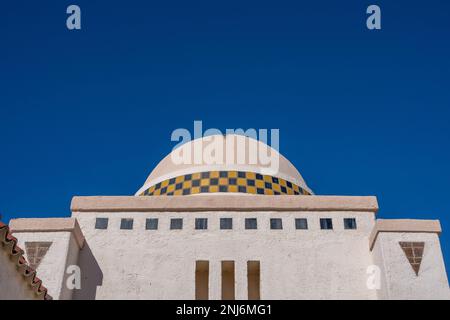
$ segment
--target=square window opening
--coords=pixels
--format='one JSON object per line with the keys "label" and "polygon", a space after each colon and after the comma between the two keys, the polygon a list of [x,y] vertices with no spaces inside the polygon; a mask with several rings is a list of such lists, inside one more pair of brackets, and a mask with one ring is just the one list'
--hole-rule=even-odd
{"label": "square window opening", "polygon": [[175,218],[170,220],[170,229],[173,230],[178,230],[182,229],[183,223],[183,219],[179,218]]}

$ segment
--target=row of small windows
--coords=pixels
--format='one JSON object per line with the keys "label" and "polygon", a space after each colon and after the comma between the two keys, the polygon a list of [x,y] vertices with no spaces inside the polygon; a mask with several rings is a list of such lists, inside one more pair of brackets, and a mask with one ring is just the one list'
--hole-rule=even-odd
{"label": "row of small windows", "polygon": [[[208,229],[208,218],[195,218],[195,230],[204,230]],[[233,222],[232,218],[220,218],[220,230],[229,230],[233,229]],[[183,218],[172,218],[170,221],[170,230],[179,230],[183,228]],[[333,222],[331,218],[320,218],[320,228],[324,230],[333,230]],[[305,230],[308,229],[308,222],[306,218],[295,218],[295,229]],[[158,218],[146,218],[146,230],[158,230]],[[283,229],[282,218],[270,218],[270,229],[277,230]],[[133,219],[128,218],[121,219],[120,229],[127,230],[133,229]],[[245,218],[245,229],[253,230],[257,228],[257,218]],[[108,225],[108,218],[96,218],[95,229],[107,229]],[[356,229],[356,218],[343,218],[344,225],[344,229]]]}

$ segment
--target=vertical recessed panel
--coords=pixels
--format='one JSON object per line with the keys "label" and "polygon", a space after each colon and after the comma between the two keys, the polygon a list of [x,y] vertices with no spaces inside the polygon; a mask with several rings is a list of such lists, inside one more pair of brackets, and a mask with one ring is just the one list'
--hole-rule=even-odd
{"label": "vertical recessed panel", "polygon": [[235,266],[234,261],[222,261],[222,300],[234,300],[235,298]]}
{"label": "vertical recessed panel", "polygon": [[248,299],[251,300],[260,300],[260,262],[258,261],[248,261],[247,264],[248,289]]}
{"label": "vertical recessed panel", "polygon": [[207,261],[196,261],[195,280],[195,296],[196,300],[208,300],[209,282],[209,262]]}

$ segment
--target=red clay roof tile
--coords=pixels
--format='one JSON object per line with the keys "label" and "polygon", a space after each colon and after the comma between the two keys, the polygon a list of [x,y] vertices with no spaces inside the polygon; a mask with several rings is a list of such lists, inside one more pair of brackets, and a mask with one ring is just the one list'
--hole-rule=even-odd
{"label": "red clay roof tile", "polygon": [[17,238],[11,235],[8,225],[7,225],[0,221],[0,239],[1,247],[6,250],[9,255],[11,260],[16,266],[18,272],[22,274],[23,278],[26,282],[30,288],[36,295],[44,300],[52,300],[52,297],[47,293],[47,289],[42,285],[42,281],[36,275],[36,270],[32,269],[28,264],[24,256],[23,257],[24,252],[17,244]]}

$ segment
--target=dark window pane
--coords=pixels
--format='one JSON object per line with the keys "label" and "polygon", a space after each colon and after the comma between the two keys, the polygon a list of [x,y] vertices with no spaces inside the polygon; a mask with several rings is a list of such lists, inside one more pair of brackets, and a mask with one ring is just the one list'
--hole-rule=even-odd
{"label": "dark window pane", "polygon": [[257,229],[257,219],[255,218],[246,218],[245,221],[245,229]]}
{"label": "dark window pane", "polygon": [[295,225],[296,229],[308,229],[308,225],[307,220],[306,218],[297,218],[299,219],[295,219]]}
{"label": "dark window pane", "polygon": [[126,218],[122,218],[124,219],[121,219],[121,224],[120,229],[129,230],[133,229],[133,219]]}
{"label": "dark window pane", "polygon": [[202,230],[207,229],[207,218],[196,218],[195,221],[195,229],[198,230]]}
{"label": "dark window pane", "polygon": [[344,229],[355,229],[357,228],[356,223],[356,219],[354,218],[344,218]]}
{"label": "dark window pane", "polygon": [[278,218],[273,218],[271,219],[270,220],[270,227],[271,229],[275,229],[277,230],[282,229],[282,219]]}
{"label": "dark window pane", "polygon": [[95,229],[100,229],[104,230],[107,229],[108,225],[108,218],[96,218]]}
{"label": "dark window pane", "polygon": [[227,230],[232,229],[232,218],[221,218],[220,221],[220,229]]}
{"label": "dark window pane", "polygon": [[241,178],[245,178],[245,172],[240,172],[239,170],[238,175],[238,177]]}
{"label": "dark window pane", "polygon": [[146,229],[149,230],[157,230],[158,228],[158,219],[154,218],[150,218],[146,219]]}
{"label": "dark window pane", "polygon": [[182,229],[183,221],[181,218],[173,218],[175,219],[171,219],[170,224],[170,229],[174,230],[175,229]]}
{"label": "dark window pane", "polygon": [[320,219],[320,223],[321,229],[323,229],[328,230],[333,229],[332,220],[331,218],[322,218]]}

